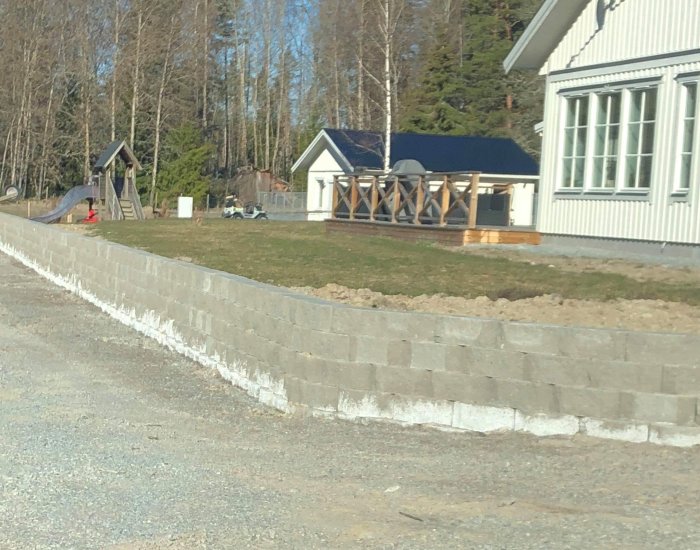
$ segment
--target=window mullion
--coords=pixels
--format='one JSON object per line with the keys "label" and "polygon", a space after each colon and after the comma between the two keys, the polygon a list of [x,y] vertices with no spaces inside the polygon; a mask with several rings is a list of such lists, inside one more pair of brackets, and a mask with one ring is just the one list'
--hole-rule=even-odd
{"label": "window mullion", "polygon": [[631,95],[628,90],[623,90],[621,100],[620,132],[619,141],[620,160],[617,167],[615,190],[618,191],[625,186],[625,182],[627,166],[627,153],[628,145],[630,100]]}

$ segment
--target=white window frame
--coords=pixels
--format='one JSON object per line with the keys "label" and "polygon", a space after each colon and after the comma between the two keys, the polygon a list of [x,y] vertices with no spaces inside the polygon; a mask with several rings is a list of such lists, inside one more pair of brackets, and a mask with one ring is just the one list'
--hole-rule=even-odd
{"label": "white window frame", "polygon": [[[586,184],[586,166],[590,140],[590,129],[589,125],[591,108],[591,99],[588,93],[579,95],[564,97],[562,120],[562,146],[559,157],[561,162],[561,169],[558,176],[558,187],[567,191],[580,191],[584,189]],[[575,181],[576,165],[581,158],[584,163],[584,168],[581,185],[574,185]],[[577,148],[579,144],[578,137],[580,128],[585,128],[586,135],[583,152],[583,156],[577,155]],[[587,108],[586,126],[580,126],[580,122],[579,117],[581,102],[585,97]],[[574,115],[573,126],[568,126],[569,104],[572,101],[576,101],[576,107]],[[566,135],[568,131],[573,131],[571,150],[571,154],[566,157]],[[564,176],[567,162],[571,165],[568,181],[570,185],[564,185]]]}
{"label": "white window frame", "polygon": [[325,177],[316,177],[316,182],[318,185],[318,210],[322,210],[324,205],[323,204],[324,193],[325,183]]}
{"label": "white window frame", "polygon": [[[672,195],[687,196],[693,188],[693,183],[700,180],[698,172],[700,168],[700,74],[690,77],[679,77],[677,81],[679,89],[677,119],[678,123],[674,153],[676,168],[673,179]],[[688,187],[682,185],[683,170],[682,159],[687,154],[685,150],[685,131],[688,120],[687,111],[688,85],[696,85],[696,102],[694,116],[694,127],[690,154],[691,160],[688,178]]]}
{"label": "white window frame", "polygon": [[[648,196],[655,183],[654,172],[659,152],[658,135],[658,108],[661,91],[661,82],[655,79],[649,81],[592,87],[575,91],[560,91],[560,115],[559,130],[560,142],[557,158],[557,173],[556,193],[564,195],[569,194],[612,195],[619,194]],[[651,164],[650,183],[649,187],[626,187],[627,167],[631,101],[633,93],[652,89],[656,90],[656,103],[654,113],[653,149],[650,154]],[[599,103],[599,97],[612,94],[620,92],[620,115],[615,186],[607,187],[593,186],[593,175],[595,152],[595,134]],[[568,108],[568,101],[588,96],[588,114],[585,170],[582,187],[567,187],[563,185],[565,165],[565,137]],[[639,167],[640,153],[638,148],[637,159],[637,167]],[[640,181],[638,175],[635,185]],[[640,138],[640,149],[642,143]]]}
{"label": "white window frame", "polygon": [[[587,189],[594,191],[612,191],[616,188],[619,169],[623,122],[624,94],[622,90],[601,90],[593,93],[594,102],[594,112],[591,120],[592,124],[592,131],[589,174]],[[598,121],[598,115],[601,108],[601,98],[608,100],[614,95],[619,95],[619,117],[617,122],[611,122],[610,114],[611,114],[609,107],[606,115],[606,119],[602,125],[604,129],[604,138],[602,154],[596,154],[597,138],[597,130],[601,125]],[[615,174],[612,186],[605,186],[605,177],[607,173],[607,162],[611,159],[615,159],[616,165]],[[610,147],[610,140],[611,128],[616,125],[618,131],[617,144],[617,150],[612,154]],[[600,185],[597,185],[595,180],[599,175],[595,168],[595,163],[597,159],[601,159],[603,166],[602,180]]]}
{"label": "white window frame", "polygon": [[[624,138],[623,143],[620,148],[621,166],[618,166],[618,190],[629,192],[648,192],[652,186],[654,163],[654,159],[657,147],[656,135],[658,127],[658,117],[659,87],[653,86],[626,89],[627,100],[623,118]],[[644,96],[640,111],[640,121],[630,121],[632,95],[636,93],[644,93],[655,89],[654,119],[650,121],[645,119],[645,114],[648,96]],[[651,162],[649,178],[649,185],[645,187],[640,186],[641,163],[644,158],[649,158]],[[639,132],[637,150],[631,154],[628,148],[631,124],[639,124]],[[653,124],[652,138],[653,142],[651,153],[643,153],[645,141],[645,124]],[[630,186],[626,185],[628,173],[628,160],[632,157],[636,158],[636,175],[634,185]]]}

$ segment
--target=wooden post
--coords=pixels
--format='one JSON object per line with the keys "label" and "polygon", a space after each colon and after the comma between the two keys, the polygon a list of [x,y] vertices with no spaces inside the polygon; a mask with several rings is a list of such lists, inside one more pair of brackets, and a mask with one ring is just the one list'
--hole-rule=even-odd
{"label": "wooden post", "polygon": [[353,176],[351,179],[351,199],[350,214],[349,219],[354,220],[358,205],[358,188],[359,184],[357,176]]}
{"label": "wooden post", "polygon": [[338,191],[339,183],[337,175],[334,175],[333,178],[332,201],[332,205],[331,218],[333,219],[337,218],[337,211],[339,198]]}
{"label": "wooden post", "polygon": [[468,217],[468,225],[469,229],[475,229],[477,224],[478,195],[479,189],[479,173],[473,173],[471,178],[470,191],[470,203]]}
{"label": "wooden post", "polygon": [[446,215],[448,211],[449,207],[450,192],[448,184],[449,180],[449,176],[445,175],[440,190],[441,197],[440,206],[440,214],[439,225],[443,226],[446,225]]}
{"label": "wooden post", "polygon": [[374,176],[372,181],[371,188],[371,200],[370,221],[376,221],[376,212],[378,208],[379,194],[378,185],[378,177]]}
{"label": "wooden post", "polygon": [[512,204],[513,192],[514,187],[512,183],[509,183],[507,186],[508,202],[507,206],[508,218],[508,227],[509,225],[510,227],[512,218],[511,217],[511,208]]}
{"label": "wooden post", "polygon": [[414,223],[419,225],[421,224],[420,215],[424,207],[424,200],[425,196],[424,191],[425,180],[425,176],[421,175],[419,177],[418,186],[416,190],[415,198],[416,206],[414,219]]}
{"label": "wooden post", "polygon": [[402,198],[401,196],[398,179],[394,179],[393,194],[392,214],[391,223],[398,223],[398,213],[401,207]]}

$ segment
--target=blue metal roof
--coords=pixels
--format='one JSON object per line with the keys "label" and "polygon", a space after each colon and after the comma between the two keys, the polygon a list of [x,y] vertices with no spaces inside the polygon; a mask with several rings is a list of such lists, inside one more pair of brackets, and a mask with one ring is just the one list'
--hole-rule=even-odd
{"label": "blue metal roof", "polygon": [[[425,134],[396,133],[392,135],[391,165],[400,160],[416,159],[430,172],[466,172],[475,171],[492,174],[519,175],[537,176],[539,172],[538,164],[518,145],[512,139],[468,136],[445,136]],[[355,169],[382,169],[384,147],[382,133],[352,130],[324,129],[341,153]]]}

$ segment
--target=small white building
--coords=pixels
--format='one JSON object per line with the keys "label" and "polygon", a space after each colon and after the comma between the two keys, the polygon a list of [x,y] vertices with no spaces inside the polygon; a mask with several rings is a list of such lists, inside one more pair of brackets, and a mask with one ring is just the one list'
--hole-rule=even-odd
{"label": "small white building", "polygon": [[545,243],[566,243],[618,248],[633,251],[700,256],[700,135],[698,89],[700,81],[700,0],[546,0],[503,64],[506,70],[537,68],[547,78],[537,224]]}
{"label": "small white building", "polygon": [[[534,226],[535,197],[539,170],[535,161],[511,139],[464,136],[444,136],[420,134],[392,133],[391,166],[400,160],[416,160],[430,173],[456,173],[481,172],[480,182],[495,184],[513,184],[510,219],[511,225],[524,226]],[[307,207],[309,220],[323,220],[331,216],[334,176],[373,171],[381,171],[383,164],[383,136],[377,132],[350,130],[322,129],[293,166],[292,171],[308,170],[307,187]]]}

